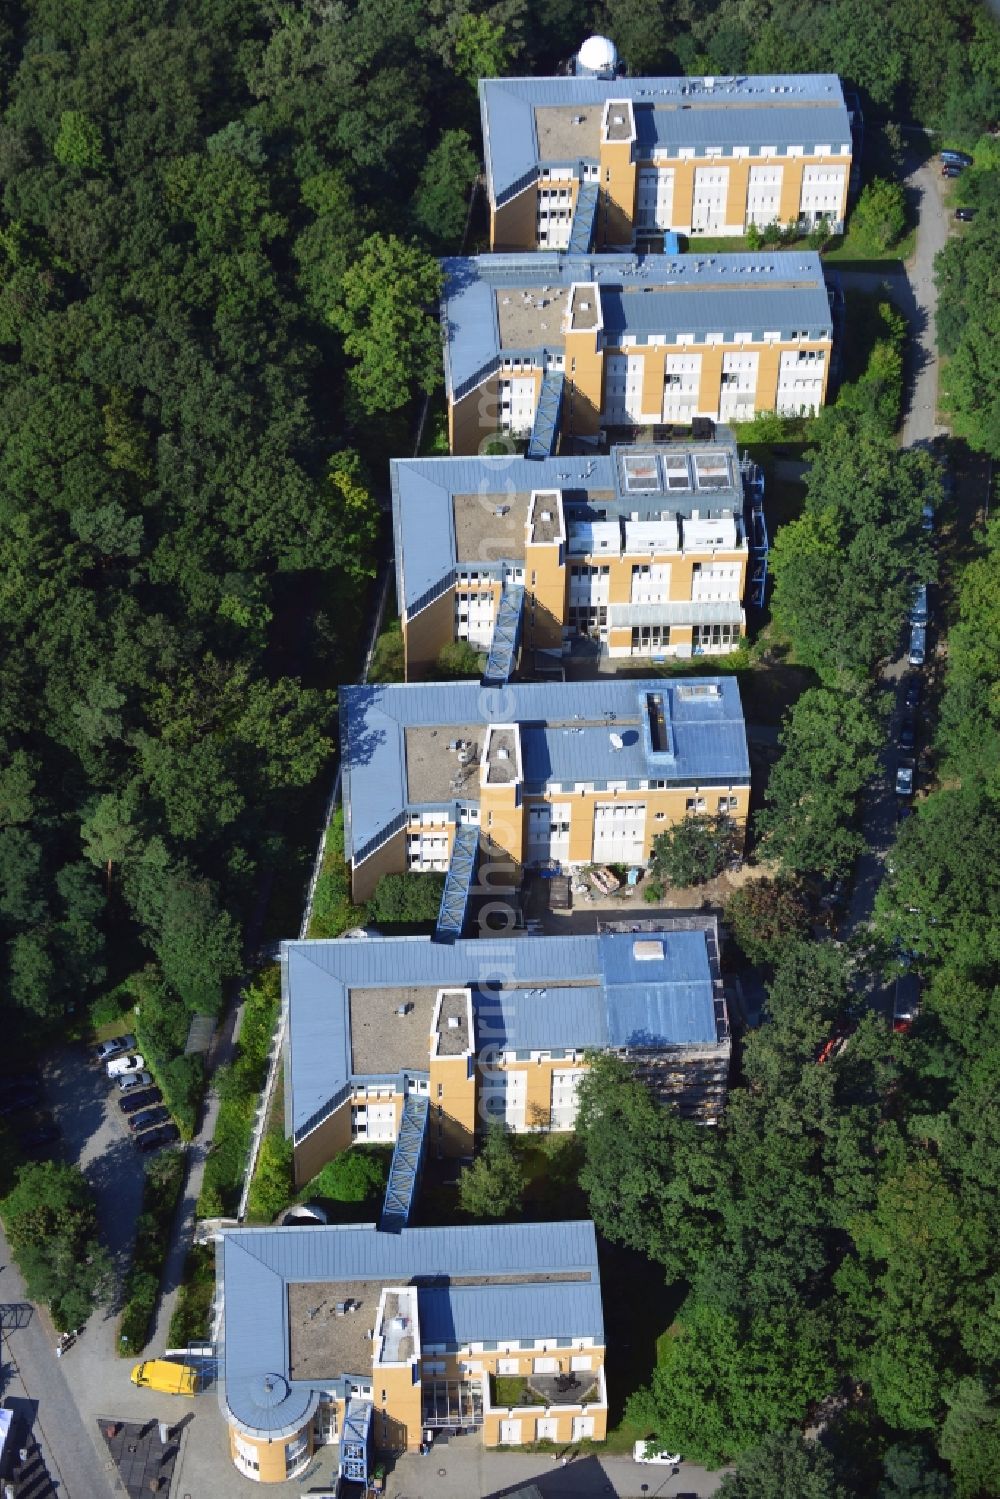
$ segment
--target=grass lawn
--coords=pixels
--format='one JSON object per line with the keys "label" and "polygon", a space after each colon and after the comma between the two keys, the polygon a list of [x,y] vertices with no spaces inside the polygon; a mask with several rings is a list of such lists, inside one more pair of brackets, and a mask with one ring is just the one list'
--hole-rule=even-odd
{"label": "grass lawn", "polygon": [[903,262],[911,258],[915,250],[916,238],[916,228],[912,228],[893,247],[874,255],[867,245],[859,242],[849,223],[847,235],[835,237],[823,254],[824,261],[829,261],[844,268],[862,271],[884,271],[889,274],[901,271]]}

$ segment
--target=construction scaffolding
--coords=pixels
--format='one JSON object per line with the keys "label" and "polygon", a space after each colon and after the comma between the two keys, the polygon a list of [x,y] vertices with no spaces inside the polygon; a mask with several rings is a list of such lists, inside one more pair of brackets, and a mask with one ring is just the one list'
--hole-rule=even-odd
{"label": "construction scaffolding", "polygon": [[748,600],[754,607],[763,608],[766,600],[769,550],[769,540],[764,509],[765,480],[762,469],[744,452],[741,464],[745,498],[745,517],[749,552],[748,565],[749,569]]}
{"label": "construction scaffolding", "polygon": [[398,1233],[407,1225],[418,1185],[425,1150],[429,1110],[428,1098],[424,1095],[409,1093],[405,1097],[399,1131],[392,1158],[384,1203],[379,1225],[380,1231]]}

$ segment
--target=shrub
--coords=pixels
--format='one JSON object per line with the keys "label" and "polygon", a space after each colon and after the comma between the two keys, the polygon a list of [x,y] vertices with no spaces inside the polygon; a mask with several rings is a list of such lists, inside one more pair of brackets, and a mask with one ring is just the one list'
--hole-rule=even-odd
{"label": "shrub", "polygon": [[166,985],[158,968],[151,964],[128,980],[125,986],[136,1006],[135,1028],[139,1046],[185,1139],[190,1139],[194,1133],[204,1085],[203,1058],[183,1055],[191,1022],[191,1012]]}
{"label": "shrub", "polygon": [[901,239],[906,229],[905,192],[901,183],[875,178],[863,190],[852,214],[851,233],[857,248],[863,253],[875,255],[885,252]]}
{"label": "shrub", "polygon": [[256,1168],[248,1196],[247,1212],[249,1218],[271,1223],[290,1202],[293,1194],[292,1161],[293,1151],[292,1142],[273,1132],[267,1134],[262,1142]]}
{"label": "shrub", "polygon": [[361,1202],[383,1198],[388,1179],[388,1153],[381,1149],[355,1145],[326,1164],[299,1194],[300,1200],[323,1198],[344,1202]]}
{"label": "shrub", "polygon": [[247,989],[235,1059],[231,1066],[219,1069],[216,1075],[216,1088],[221,1101],[213,1143],[206,1159],[202,1188],[196,1208],[200,1217],[231,1216],[238,1207],[259,1095],[266,1080],[269,1053],[280,1006],[280,974],[276,965],[263,971],[256,984]]}
{"label": "shrub", "polygon": [[445,881],[444,875],[412,873],[383,875],[366,907],[366,919],[380,926],[433,924],[437,919]]}
{"label": "shrub", "polygon": [[401,624],[399,618],[394,618],[387,623],[377,639],[367,677],[369,683],[400,683],[405,681],[405,655]]}
{"label": "shrub", "polygon": [[457,680],[478,679],[482,674],[485,656],[466,640],[458,640],[443,646],[436,659],[434,675],[435,680]]}
{"label": "shrub", "polygon": [[195,1245],[188,1252],[178,1298],[171,1318],[168,1335],[169,1347],[178,1348],[205,1341],[210,1335],[211,1312],[215,1289],[215,1265],[213,1247],[205,1245]]}
{"label": "shrub", "polygon": [[338,808],[331,819],[327,834],[323,860],[315,891],[308,935],[313,938],[329,938],[338,936],[353,927],[361,925],[364,920],[364,910],[352,904],[350,890],[350,872],[344,857],[344,839],[343,808]]}
{"label": "shrub", "polygon": [[122,985],[113,991],[98,996],[89,1006],[89,1019],[92,1030],[96,1033],[107,1027],[116,1026],[129,1011],[133,1002],[132,997]]}
{"label": "shrub", "polygon": [[181,1151],[168,1151],[155,1156],[146,1166],[142,1209],[136,1227],[134,1259],[126,1281],[125,1300],[119,1325],[118,1350],[121,1356],[139,1355],[148,1340],[154,1316],[165,1257],[170,1240],[170,1231],[184,1179],[185,1161]]}

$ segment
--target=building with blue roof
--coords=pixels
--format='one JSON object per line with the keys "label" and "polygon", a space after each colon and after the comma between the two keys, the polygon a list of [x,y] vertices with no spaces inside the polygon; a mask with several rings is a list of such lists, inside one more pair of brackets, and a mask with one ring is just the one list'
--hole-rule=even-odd
{"label": "building with blue roof", "polygon": [[529,442],[529,452],[593,451],[622,434],[674,424],[751,419],[758,411],[811,415],[824,403],[834,327],[820,257],[810,250],[674,255],[497,254],[445,260],[441,310],[451,453],[478,455],[500,435]]}
{"label": "building with blue roof", "polygon": [[490,649],[505,588],[524,588],[523,647],[528,651],[566,655],[595,648],[611,658],[643,659],[725,654],[738,647],[747,626],[744,609],[755,517],[762,518],[763,486],[759,469],[744,455],[742,461],[731,431],[722,427],[704,438],[620,447],[588,457],[556,456],[540,459],[491,456],[397,459],[390,464],[397,592],[408,681],[433,675],[439,651],[454,641],[466,641],[484,653]]}
{"label": "building with blue roof", "polygon": [[519,683],[492,690],[471,682],[355,686],[343,689],[340,698],[345,846],[355,902],[368,899],[382,875],[410,871],[447,871],[457,827],[477,826],[483,853],[523,867],[569,868],[608,863],[645,866],[655,836],[689,813],[725,814],[733,821],[736,840],[741,842],[749,806],[750,766],[737,677]]}
{"label": "building with blue roof", "polygon": [[478,1132],[493,1118],[514,1132],[571,1130],[576,1120],[577,1090],[593,1052],[611,1051],[625,1058],[660,1098],[687,1116],[712,1124],[719,1118],[726,1092],[730,1041],[714,917],[647,923],[649,931],[609,930],[589,936],[460,939],[446,945],[423,937],[288,942],[281,949],[285,1014],[284,1089],[286,1134],[292,1142],[296,1182],[305,1183],[329,1160],[355,1142],[396,1142],[409,1097],[429,1099],[427,1148],[438,1155],[470,1156]]}
{"label": "building with blue roof", "polygon": [[416,1450],[429,1435],[478,1428],[486,1446],[537,1441],[603,1440],[606,1434],[605,1334],[595,1230],[588,1220],[558,1223],[404,1229],[398,1234],[379,1233],[373,1225],[236,1229],[221,1232],[216,1253],[218,1300],[222,1315],[219,1349],[219,1391],[234,1463],[243,1475],[259,1482],[282,1482],[302,1474],[320,1445],[339,1445],[341,1477],[365,1483],[373,1454]]}
{"label": "building with blue roof", "polygon": [[822,219],[837,233],[845,220],[853,150],[852,118],[836,75],[791,74],[742,77],[629,78],[620,76],[511,78],[480,80],[479,89],[491,224],[491,248],[500,251],[566,250],[575,239],[586,239],[583,249],[627,249],[654,243],[666,233],[742,236],[751,224],[812,227]]}

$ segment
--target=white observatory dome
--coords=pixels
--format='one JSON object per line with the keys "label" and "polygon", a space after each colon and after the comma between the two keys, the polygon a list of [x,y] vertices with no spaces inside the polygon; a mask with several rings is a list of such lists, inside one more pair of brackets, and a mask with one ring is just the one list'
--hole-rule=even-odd
{"label": "white observatory dome", "polygon": [[618,58],[617,50],[611,39],[595,34],[584,41],[577,56],[575,72],[578,76],[613,77],[617,66]]}

